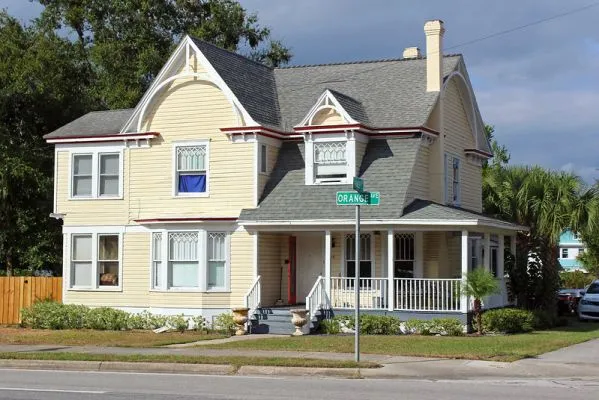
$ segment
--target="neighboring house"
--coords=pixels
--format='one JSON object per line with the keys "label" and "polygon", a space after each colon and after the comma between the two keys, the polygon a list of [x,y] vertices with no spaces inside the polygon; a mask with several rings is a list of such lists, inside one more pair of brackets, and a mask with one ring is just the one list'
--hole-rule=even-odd
{"label": "neighboring house", "polygon": [[563,269],[567,271],[581,270],[585,271],[580,261],[577,259],[578,255],[584,251],[584,245],[579,236],[570,230],[566,230],[560,235],[559,248],[559,262]]}
{"label": "neighboring house", "polygon": [[[45,136],[55,147],[55,217],[63,219],[64,302],[98,306],[110,306],[136,312],[202,314],[208,318],[234,307],[247,305],[254,310],[276,305],[306,304],[313,316],[324,307],[340,314],[354,308],[353,281],[357,268],[361,275],[362,309],[408,317],[455,316],[466,321],[470,301],[460,296],[459,285],[465,273],[476,267],[492,269],[502,284],[502,293],[484,302],[487,307],[503,306],[507,301],[503,269],[504,249],[515,251],[515,232],[526,228],[482,215],[481,166],[491,153],[462,55],[442,55],[443,22],[430,20],[425,26],[427,54],[424,58],[416,48],[408,48],[400,59],[303,66],[273,69],[189,36],[184,38],[135,109],[91,112]],[[353,176],[363,177],[367,191],[380,191],[380,206],[363,206],[360,260],[354,257],[354,207],[335,206],[336,192],[350,190]]]}

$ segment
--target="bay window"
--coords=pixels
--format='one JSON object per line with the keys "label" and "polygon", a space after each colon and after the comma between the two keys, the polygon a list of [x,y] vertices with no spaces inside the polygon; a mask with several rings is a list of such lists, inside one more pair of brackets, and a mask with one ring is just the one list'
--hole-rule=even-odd
{"label": "bay window", "polygon": [[70,288],[75,289],[94,290],[119,289],[121,278],[121,238],[120,234],[99,233],[85,233],[87,234],[71,233],[70,268]]}
{"label": "bay window", "polygon": [[227,291],[229,287],[229,235],[225,232],[210,232],[203,230],[195,230],[191,231],[161,231],[152,233],[151,244],[151,289],[156,290],[165,290],[216,291]]}

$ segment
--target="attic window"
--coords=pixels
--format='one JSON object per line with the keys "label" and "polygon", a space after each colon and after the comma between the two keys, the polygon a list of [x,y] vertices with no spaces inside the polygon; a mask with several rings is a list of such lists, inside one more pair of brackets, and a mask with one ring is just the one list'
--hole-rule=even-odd
{"label": "attic window", "polygon": [[347,150],[345,141],[340,141],[336,142],[323,142],[314,144],[314,166],[315,182],[341,182],[347,178]]}

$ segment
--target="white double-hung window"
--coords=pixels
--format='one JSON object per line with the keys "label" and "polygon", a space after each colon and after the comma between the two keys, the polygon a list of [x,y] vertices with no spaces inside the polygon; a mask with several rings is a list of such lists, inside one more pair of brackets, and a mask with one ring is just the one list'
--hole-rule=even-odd
{"label": "white double-hung window", "polygon": [[81,152],[72,152],[70,174],[70,199],[109,199],[122,198],[122,178],[123,172],[122,153],[120,149],[91,149],[89,152],[82,148]]}
{"label": "white double-hung window", "polygon": [[346,179],[348,171],[347,150],[347,145],[346,141],[333,141],[331,142],[318,142],[314,143],[314,172],[315,182],[340,182]]}
{"label": "white double-hung window", "polygon": [[205,196],[208,192],[208,144],[207,143],[186,143],[176,144],[174,148],[174,162],[175,166],[174,187],[174,196]]}
{"label": "white double-hung window", "polygon": [[70,289],[96,290],[105,289],[119,289],[121,285],[121,238],[120,234],[112,233],[80,233],[71,233],[70,266],[69,270],[70,278]]}
{"label": "white double-hung window", "polygon": [[229,290],[229,234],[225,232],[216,232],[201,230],[193,230],[189,231],[165,231],[153,232],[151,241],[152,249],[151,269],[152,273],[151,286],[153,290],[225,291]]}
{"label": "white double-hung window", "polygon": [[459,206],[461,202],[461,191],[460,168],[460,160],[457,156],[447,153],[445,155],[445,191],[446,203],[452,205]]}

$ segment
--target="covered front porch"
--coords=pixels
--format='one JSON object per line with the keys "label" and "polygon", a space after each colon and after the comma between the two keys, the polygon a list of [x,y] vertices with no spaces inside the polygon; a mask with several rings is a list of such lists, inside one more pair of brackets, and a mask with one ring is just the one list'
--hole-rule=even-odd
{"label": "covered front porch", "polygon": [[470,309],[470,299],[463,296],[460,290],[464,275],[475,268],[485,268],[495,275],[501,288],[501,293],[484,300],[484,308],[502,307],[508,304],[507,288],[505,283],[504,262],[506,253],[515,254],[515,231],[501,227],[427,226],[368,226],[363,226],[360,238],[360,260],[355,259],[355,236],[350,226],[335,229],[311,230],[307,228],[283,229],[255,232],[256,250],[255,280],[246,297],[247,306],[254,310],[261,307],[297,305],[305,306],[312,316],[324,309],[339,313],[348,312],[356,308],[355,285],[356,268],[360,273],[360,308],[373,313],[394,313],[400,316],[420,314],[424,317],[454,315],[464,320]]}

